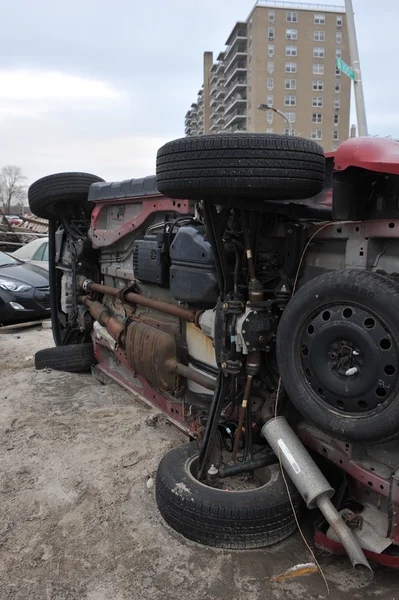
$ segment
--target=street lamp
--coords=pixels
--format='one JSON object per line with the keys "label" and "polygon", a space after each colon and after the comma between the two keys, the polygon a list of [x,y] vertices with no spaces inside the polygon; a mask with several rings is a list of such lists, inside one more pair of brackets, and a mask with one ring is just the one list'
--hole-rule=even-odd
{"label": "street lamp", "polygon": [[258,109],[264,111],[271,110],[280,115],[286,122],[288,126],[289,130],[289,135],[292,135],[292,127],[290,122],[286,116],[283,112],[267,104],[261,103],[263,104],[259,104]]}

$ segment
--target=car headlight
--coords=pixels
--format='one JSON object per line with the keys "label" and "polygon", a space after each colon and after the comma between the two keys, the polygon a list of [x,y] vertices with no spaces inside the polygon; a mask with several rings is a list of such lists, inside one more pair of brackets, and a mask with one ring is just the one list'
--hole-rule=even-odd
{"label": "car headlight", "polygon": [[31,289],[31,286],[1,277],[0,280],[0,288],[2,288],[8,291],[17,292],[23,292],[27,291]]}

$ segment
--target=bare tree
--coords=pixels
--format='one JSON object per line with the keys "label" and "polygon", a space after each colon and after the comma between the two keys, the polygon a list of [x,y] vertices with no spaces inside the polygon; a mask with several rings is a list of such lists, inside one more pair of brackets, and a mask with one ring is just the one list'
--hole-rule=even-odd
{"label": "bare tree", "polygon": [[26,196],[26,187],[25,182],[27,178],[23,174],[21,168],[13,165],[6,165],[0,171],[0,200],[5,213],[8,214],[11,212],[11,205],[15,204],[23,207]]}

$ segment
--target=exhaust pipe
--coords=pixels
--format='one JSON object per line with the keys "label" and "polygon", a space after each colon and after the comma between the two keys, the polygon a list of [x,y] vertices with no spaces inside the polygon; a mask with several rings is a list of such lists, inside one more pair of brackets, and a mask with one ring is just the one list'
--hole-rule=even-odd
{"label": "exhaust pipe", "polygon": [[334,491],[284,417],[280,416],[268,421],[262,428],[262,433],[272,448],[274,452],[280,459],[285,470],[305,501],[309,510],[318,507],[339,538],[356,570],[363,573],[369,577],[373,577],[373,572],[360,546],[350,530],[347,526],[330,500],[333,495]]}

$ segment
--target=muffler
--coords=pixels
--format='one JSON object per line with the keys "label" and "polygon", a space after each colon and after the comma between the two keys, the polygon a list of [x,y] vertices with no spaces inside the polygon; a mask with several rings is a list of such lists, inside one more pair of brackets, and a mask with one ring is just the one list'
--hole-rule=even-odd
{"label": "muffler", "polygon": [[355,569],[369,577],[373,577],[373,572],[360,546],[330,500],[334,493],[334,489],[330,485],[284,417],[280,416],[268,421],[262,428],[262,433],[280,460],[285,470],[305,501],[309,509],[319,508],[322,513],[337,535],[345,549]]}

